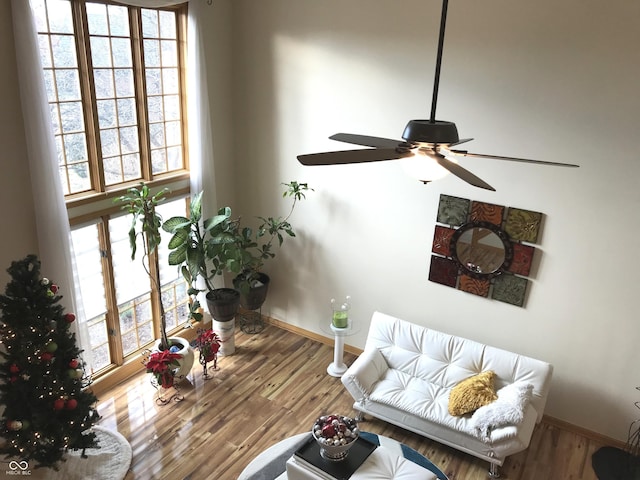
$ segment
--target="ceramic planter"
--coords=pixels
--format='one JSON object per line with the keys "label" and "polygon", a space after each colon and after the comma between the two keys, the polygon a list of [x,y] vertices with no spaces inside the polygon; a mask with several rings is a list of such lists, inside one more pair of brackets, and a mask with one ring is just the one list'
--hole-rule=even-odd
{"label": "ceramic planter", "polygon": [[[188,375],[193,365],[195,357],[194,352],[187,340],[181,337],[169,337],[168,339],[171,344],[179,346],[180,350],[175,353],[181,354],[182,358],[178,360],[180,365],[175,375],[175,382],[178,383]],[[153,346],[152,351],[160,351],[160,346],[161,340],[157,340]]]}

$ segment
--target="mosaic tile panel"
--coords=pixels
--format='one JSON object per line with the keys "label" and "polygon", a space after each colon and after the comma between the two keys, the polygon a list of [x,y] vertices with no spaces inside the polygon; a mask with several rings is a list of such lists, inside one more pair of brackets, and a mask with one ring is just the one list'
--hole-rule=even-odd
{"label": "mosaic tile panel", "polygon": [[467,222],[470,208],[470,200],[441,194],[438,209],[437,222],[447,225],[455,226],[459,226]]}
{"label": "mosaic tile panel", "polygon": [[528,283],[528,279],[508,274],[504,274],[495,278],[491,296],[491,298],[500,301],[521,307],[524,305],[525,296]]}
{"label": "mosaic tile panel", "polygon": [[542,213],[514,208],[508,208],[507,217],[503,229],[513,241],[522,241],[530,243],[536,243],[542,219]]}
{"label": "mosaic tile panel", "polygon": [[535,252],[535,248],[531,246],[515,243],[513,246],[513,257],[507,270],[512,273],[525,276],[529,276],[533,258]]}
{"label": "mosaic tile panel", "polygon": [[452,287],[455,287],[457,282],[457,276],[458,272],[456,263],[454,261],[444,257],[432,256],[429,273],[429,280],[433,282]]}
{"label": "mosaic tile panel", "polygon": [[476,279],[470,276],[464,274],[460,274],[459,283],[458,289],[470,293],[484,297],[488,296],[491,284],[490,280]]}
{"label": "mosaic tile panel", "polygon": [[434,237],[432,247],[432,252],[445,256],[450,257],[451,255],[450,246],[451,238],[456,230],[452,228],[437,225],[435,228]]}
{"label": "mosaic tile panel", "polygon": [[505,209],[505,206],[491,204],[489,203],[473,201],[471,205],[470,221],[477,222],[488,222],[498,226],[501,226]]}
{"label": "mosaic tile panel", "polygon": [[[522,307],[524,306],[529,281],[526,277],[530,275],[536,248],[520,242],[537,243],[540,235],[543,213],[477,201],[441,194],[438,206],[437,221],[440,225],[436,225],[432,245],[432,255],[429,274],[430,281],[453,287],[465,292]],[[487,229],[496,228],[500,230],[499,236],[505,241],[505,260],[501,268],[494,277],[477,274],[458,263],[459,259],[451,247],[451,240],[463,232],[458,228],[471,221],[477,226],[484,224]]]}

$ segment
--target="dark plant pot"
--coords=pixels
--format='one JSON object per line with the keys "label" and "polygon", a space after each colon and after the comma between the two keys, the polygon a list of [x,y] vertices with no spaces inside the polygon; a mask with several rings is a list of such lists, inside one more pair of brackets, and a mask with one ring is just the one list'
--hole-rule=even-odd
{"label": "dark plant pot", "polygon": [[206,294],[206,299],[209,311],[215,320],[219,322],[225,322],[234,319],[238,311],[240,303],[240,292],[234,289],[226,288],[222,288],[218,289],[212,290]]}
{"label": "dark plant pot", "polygon": [[[258,272],[257,285],[250,287],[249,291],[245,293],[243,291],[240,296],[240,305],[247,310],[256,310],[260,308],[264,302],[266,298],[270,281],[270,277],[266,274]],[[234,279],[234,284],[237,282]]]}

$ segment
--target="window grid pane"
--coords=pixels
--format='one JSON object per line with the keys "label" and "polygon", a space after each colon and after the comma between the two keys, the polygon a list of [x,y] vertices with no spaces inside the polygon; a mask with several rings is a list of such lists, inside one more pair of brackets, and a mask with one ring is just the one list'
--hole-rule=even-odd
{"label": "window grid pane", "polygon": [[153,322],[150,303],[150,296],[147,294],[136,298],[128,302],[118,305],[118,309],[120,326],[120,332],[122,341],[123,353],[126,356],[150,344],[154,340],[153,329]]}
{"label": "window grid pane", "polygon": [[101,315],[89,320],[87,323],[89,335],[92,357],[92,372],[94,373],[105,368],[111,364],[111,357],[108,339],[106,317],[105,315]]}
{"label": "window grid pane", "polygon": [[129,15],[127,7],[112,5],[97,5],[90,8],[87,4],[87,14],[91,13],[89,22],[91,54],[95,82],[96,96],[101,102],[98,106],[98,125],[101,141],[105,184],[109,186],[142,178],[142,170],[133,80],[134,76],[130,34],[129,29]]}
{"label": "window grid pane", "polygon": [[97,224],[93,224],[83,227],[73,229],[71,233],[72,237],[74,258],[81,294],[83,316],[78,317],[82,330],[86,330],[92,357],[87,358],[93,373],[112,364],[110,348],[108,341],[108,330],[106,316],[107,308],[103,273]]}
{"label": "window grid pane", "polygon": [[145,77],[147,84],[147,95],[152,173],[157,174],[184,169],[184,161],[182,153],[181,100],[179,93],[177,22],[175,13],[142,9],[142,18],[143,42],[145,65]]}
{"label": "window grid pane", "polygon": [[45,84],[48,95],[52,122],[57,150],[61,185],[65,195],[83,192],[91,189],[91,183],[84,118],[85,114],[80,93],[80,77],[77,54],[75,47],[75,35],[72,18],[71,5],[68,0],[59,0],[55,2],[37,2],[34,6],[41,60],[43,65]]}

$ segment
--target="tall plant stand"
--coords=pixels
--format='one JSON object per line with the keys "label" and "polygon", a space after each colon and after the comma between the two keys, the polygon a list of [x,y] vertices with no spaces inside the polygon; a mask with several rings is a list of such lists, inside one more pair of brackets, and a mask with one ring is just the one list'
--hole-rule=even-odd
{"label": "tall plant stand", "polygon": [[240,314],[240,327],[243,332],[249,334],[256,334],[262,332],[264,328],[264,323],[263,318],[261,312],[261,306],[257,310],[243,310]]}
{"label": "tall plant stand", "polygon": [[352,320],[349,318],[348,326],[344,328],[338,328],[329,323],[328,325],[322,324],[322,330],[334,337],[334,358],[332,363],[327,368],[327,373],[331,376],[339,378],[345,373],[348,367],[344,362],[344,341],[345,337],[353,335],[359,331],[353,327]]}

